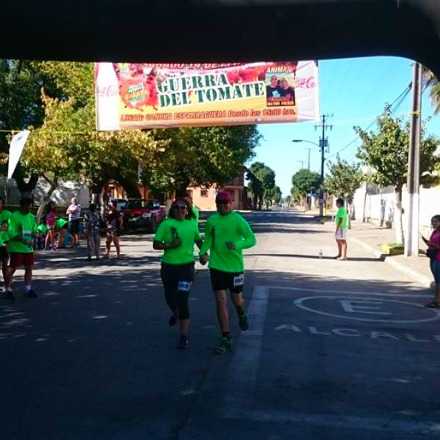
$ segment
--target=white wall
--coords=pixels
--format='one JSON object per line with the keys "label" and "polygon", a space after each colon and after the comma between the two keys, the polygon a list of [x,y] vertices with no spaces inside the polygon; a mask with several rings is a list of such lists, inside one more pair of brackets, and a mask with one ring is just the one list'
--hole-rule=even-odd
{"label": "white wall", "polygon": [[[366,194],[366,183],[361,188],[356,191],[354,198],[357,219],[362,221],[365,207],[365,216],[366,220],[374,223],[380,223],[382,217],[392,223],[394,207],[395,207],[395,196],[392,188],[388,188],[380,189],[372,185],[368,185],[368,190]],[[440,187],[432,188],[420,188],[420,226],[421,232],[425,233],[429,232],[431,216],[440,214]],[[403,191],[402,201],[404,213],[403,216],[403,224],[406,224],[405,214],[408,206],[408,195],[405,187]]]}

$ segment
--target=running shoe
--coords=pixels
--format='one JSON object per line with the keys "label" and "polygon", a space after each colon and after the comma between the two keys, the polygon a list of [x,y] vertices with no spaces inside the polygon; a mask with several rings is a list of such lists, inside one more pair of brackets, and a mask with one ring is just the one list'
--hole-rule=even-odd
{"label": "running shoe", "polygon": [[37,298],[38,296],[34,290],[32,289],[26,292],[26,296],[29,298]]}
{"label": "running shoe", "polygon": [[247,315],[243,313],[243,314],[239,316],[239,326],[242,331],[245,331],[249,329],[249,324],[248,320]]}
{"label": "running shoe", "polygon": [[176,325],[177,319],[175,315],[173,315],[169,318],[168,323],[170,327],[172,327]]}
{"label": "running shoe", "polygon": [[226,336],[222,336],[219,340],[218,344],[215,348],[215,353],[219,354],[223,354],[227,352],[231,352],[232,350],[232,342],[231,338]]}
{"label": "running shoe", "polygon": [[187,336],[183,335],[180,336],[180,337],[176,348],[180,350],[184,350],[188,348],[189,346],[189,340]]}

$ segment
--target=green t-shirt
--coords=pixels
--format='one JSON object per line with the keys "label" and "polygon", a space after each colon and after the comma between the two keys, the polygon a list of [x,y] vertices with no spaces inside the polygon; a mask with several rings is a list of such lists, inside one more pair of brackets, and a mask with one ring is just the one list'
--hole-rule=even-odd
{"label": "green t-shirt", "polygon": [[[236,273],[244,271],[244,264],[242,250],[252,247],[256,244],[256,238],[248,222],[239,214],[234,211],[226,215],[214,214],[207,220],[205,234],[205,240],[200,251],[201,256],[210,250],[209,267],[215,269],[226,272],[234,272]],[[226,245],[226,242],[232,242],[236,245],[234,250],[229,250]]]}
{"label": "green t-shirt", "polygon": [[343,230],[347,230],[348,228],[349,221],[347,209],[344,207],[340,207],[337,211],[335,218],[336,224],[337,226],[340,222],[340,228]]}
{"label": "green t-shirt", "polygon": [[[9,210],[8,210],[3,209],[0,213],[0,246],[2,246],[6,244],[10,237],[9,230],[9,225],[12,214]],[[2,225],[7,222],[7,228],[3,229],[2,230]]]}
{"label": "green t-shirt", "polygon": [[[10,218],[9,233],[11,238],[8,243],[8,251],[11,253],[33,253],[33,237],[36,232],[37,228],[35,217],[32,213],[23,214],[19,211],[15,211]],[[26,242],[22,241],[26,239]]]}
{"label": "green t-shirt", "polygon": [[43,235],[47,233],[48,229],[48,227],[44,224],[42,223],[37,226],[37,231],[39,234],[43,234]]}
{"label": "green t-shirt", "polygon": [[9,210],[5,210],[5,209],[0,212],[0,225],[5,221],[9,221],[9,220],[12,215],[12,214]]}
{"label": "green t-shirt", "polygon": [[69,222],[66,219],[62,218],[58,218],[55,223],[56,229],[61,229]]}
{"label": "green t-shirt", "polygon": [[6,231],[0,230],[0,246],[4,246],[7,242],[9,239],[9,235],[8,231]]}
{"label": "green t-shirt", "polygon": [[195,218],[194,218],[197,223],[199,222],[200,211],[199,208],[194,205],[193,204],[192,210],[193,214]]}
{"label": "green t-shirt", "polygon": [[158,241],[164,243],[171,243],[176,236],[181,240],[181,244],[178,248],[164,250],[164,253],[161,259],[162,262],[173,265],[180,265],[194,262],[194,245],[196,241],[200,239],[200,236],[197,223],[193,220],[177,220],[170,218],[166,218],[159,226],[154,238],[154,241]]}

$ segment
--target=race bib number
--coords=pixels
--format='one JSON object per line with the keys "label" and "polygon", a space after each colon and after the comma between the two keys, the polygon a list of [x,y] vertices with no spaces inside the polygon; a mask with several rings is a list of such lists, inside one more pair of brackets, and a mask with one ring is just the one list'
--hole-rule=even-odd
{"label": "race bib number", "polygon": [[233,286],[236,287],[240,287],[244,285],[244,274],[240,274],[242,275],[235,276],[233,279]]}
{"label": "race bib number", "polygon": [[179,281],[178,284],[178,291],[180,291],[184,293],[188,293],[190,291],[192,283],[187,281]]}

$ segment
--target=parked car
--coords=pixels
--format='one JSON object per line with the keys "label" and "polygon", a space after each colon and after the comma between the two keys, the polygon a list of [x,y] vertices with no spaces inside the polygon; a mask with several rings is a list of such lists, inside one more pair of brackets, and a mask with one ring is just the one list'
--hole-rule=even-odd
{"label": "parked car", "polygon": [[130,230],[141,229],[150,232],[155,232],[159,224],[163,221],[166,216],[166,212],[165,207],[161,206],[159,201],[155,200],[133,199],[129,199],[125,208],[122,209],[124,226],[125,229]]}

